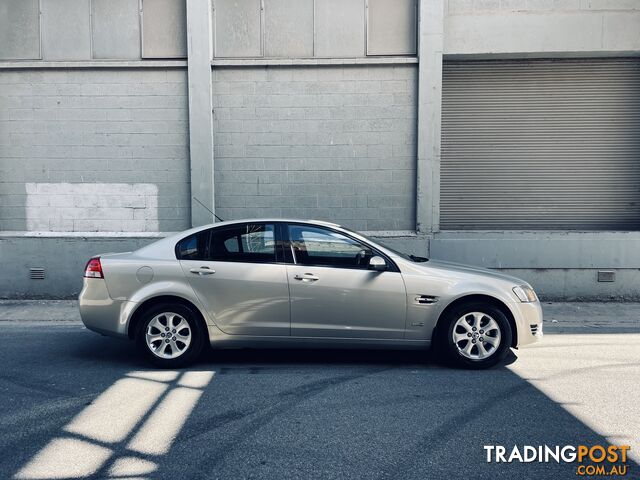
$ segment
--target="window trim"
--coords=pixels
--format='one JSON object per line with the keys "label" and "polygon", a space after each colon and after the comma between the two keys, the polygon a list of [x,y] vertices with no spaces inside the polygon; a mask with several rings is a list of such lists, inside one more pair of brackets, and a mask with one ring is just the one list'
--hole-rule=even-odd
{"label": "window trim", "polygon": [[387,255],[369,243],[353,236],[346,232],[338,230],[326,225],[319,225],[310,223],[296,222],[287,222],[283,224],[282,236],[284,249],[284,258],[286,263],[292,265],[301,266],[344,269],[351,270],[355,270],[372,272],[376,270],[343,265],[318,265],[297,263],[294,257],[289,232],[289,226],[298,226],[315,228],[339,234],[361,244],[365,245],[373,251],[375,256],[379,256],[385,259],[389,268],[385,272],[391,272],[400,273],[400,270],[395,262]]}
{"label": "window trim", "polygon": [[[176,242],[174,249],[175,256],[178,261],[196,261],[205,262],[228,263],[263,264],[285,264],[282,244],[281,227],[281,222],[257,221],[259,222],[241,222],[220,226],[216,226],[187,235]],[[235,229],[248,225],[273,225],[275,248],[274,247],[275,261],[244,261],[222,260],[213,260],[210,253],[211,237],[215,230],[222,231]],[[207,237],[205,250],[203,258],[197,259],[181,258],[178,249],[179,244],[190,237],[199,235],[205,233]]]}

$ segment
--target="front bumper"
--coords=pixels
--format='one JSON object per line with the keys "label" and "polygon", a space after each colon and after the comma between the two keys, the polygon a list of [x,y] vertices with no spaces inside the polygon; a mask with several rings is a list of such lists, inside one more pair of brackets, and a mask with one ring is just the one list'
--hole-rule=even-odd
{"label": "front bumper", "polygon": [[96,278],[84,278],[83,288],[79,295],[79,307],[81,319],[86,327],[91,330],[105,335],[119,337],[128,337],[128,317],[127,312],[131,310],[130,302],[113,300],[110,296],[104,279]]}
{"label": "front bumper", "polygon": [[515,344],[516,348],[532,344],[541,340],[543,336],[543,315],[540,301],[531,303],[513,302],[509,306],[514,316],[517,329],[517,336]]}

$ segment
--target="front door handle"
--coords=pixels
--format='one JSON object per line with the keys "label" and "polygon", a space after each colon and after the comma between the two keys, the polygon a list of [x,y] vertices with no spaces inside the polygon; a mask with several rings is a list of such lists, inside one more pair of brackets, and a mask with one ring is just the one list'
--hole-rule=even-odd
{"label": "front door handle", "polygon": [[205,266],[202,267],[189,269],[191,270],[189,271],[194,274],[201,275],[210,275],[215,273],[215,270]]}
{"label": "front door handle", "polygon": [[294,279],[305,282],[314,282],[318,280],[320,278],[313,274],[309,273],[302,274],[304,275],[296,274],[294,277]]}

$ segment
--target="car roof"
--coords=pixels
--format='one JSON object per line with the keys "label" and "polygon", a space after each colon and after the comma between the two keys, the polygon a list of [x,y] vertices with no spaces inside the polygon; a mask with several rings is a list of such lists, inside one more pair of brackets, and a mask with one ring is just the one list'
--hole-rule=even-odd
{"label": "car roof", "polygon": [[326,226],[342,229],[340,225],[326,221],[318,220],[284,219],[285,218],[250,218],[225,221],[202,225],[178,232],[175,232],[152,244],[141,248],[137,252],[144,252],[158,249],[165,245],[169,245],[176,242],[181,239],[204,230],[246,223],[266,223],[270,222],[301,223],[313,225]]}
{"label": "car roof", "polygon": [[321,220],[304,219],[280,218],[267,217],[265,218],[251,218],[234,220],[222,221],[204,225],[180,232],[182,234],[189,232],[194,232],[210,228],[245,223],[265,223],[272,222],[295,223],[315,224],[340,228],[344,228],[340,225],[332,222]]}

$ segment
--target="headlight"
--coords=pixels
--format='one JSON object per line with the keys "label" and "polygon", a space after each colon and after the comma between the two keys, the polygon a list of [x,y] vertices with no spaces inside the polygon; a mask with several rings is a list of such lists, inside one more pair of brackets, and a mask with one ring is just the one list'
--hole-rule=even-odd
{"label": "headlight", "polygon": [[520,301],[524,303],[534,302],[537,301],[537,297],[534,291],[531,287],[525,285],[513,287],[513,291]]}

